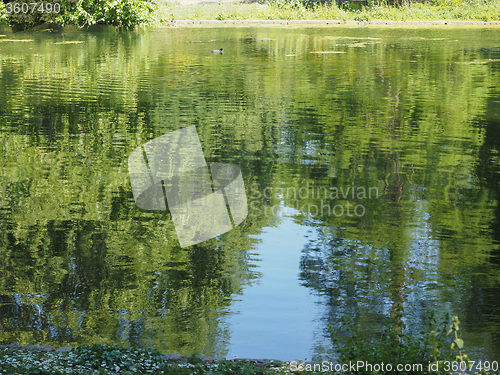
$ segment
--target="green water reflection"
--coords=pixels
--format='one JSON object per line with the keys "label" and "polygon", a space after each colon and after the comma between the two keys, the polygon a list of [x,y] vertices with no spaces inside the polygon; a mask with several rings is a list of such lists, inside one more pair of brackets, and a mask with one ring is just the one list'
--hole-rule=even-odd
{"label": "green water reflection", "polygon": [[[403,302],[408,314],[407,327],[417,333],[428,310],[448,311],[462,317],[467,345],[493,359],[500,354],[500,307],[498,300],[500,273],[500,48],[496,29],[271,28],[177,28],[129,33],[1,34],[0,39],[0,342],[5,343],[64,345],[78,343],[108,342],[155,347],[163,351],[227,356],[234,341],[248,339],[231,335],[231,306],[261,276],[255,251],[270,246],[259,236],[266,228],[283,224],[282,209],[298,225],[314,231],[301,250],[298,282],[322,300],[322,317],[317,323],[325,337],[307,345],[320,356],[329,324],[337,325],[341,314],[350,314],[369,332],[376,331],[382,318],[390,316],[394,303]],[[234,230],[198,245],[181,250],[169,212],[146,212],[134,206],[126,160],[133,150],[152,139],[176,129],[196,125],[207,161],[237,164],[242,171],[249,202],[249,217]],[[224,47],[224,55],[212,55],[209,50]]]}

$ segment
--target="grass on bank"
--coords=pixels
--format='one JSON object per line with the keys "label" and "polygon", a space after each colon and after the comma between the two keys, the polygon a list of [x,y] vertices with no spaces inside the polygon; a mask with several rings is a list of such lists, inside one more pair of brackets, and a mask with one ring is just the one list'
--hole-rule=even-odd
{"label": "grass on bank", "polygon": [[7,13],[7,5],[0,1],[0,24],[20,25],[29,28],[44,23],[53,23],[61,25],[73,24],[82,27],[98,24],[108,24],[127,28],[139,25],[161,25],[177,20],[317,20],[362,21],[386,20],[393,21],[424,21],[447,20],[478,21],[500,21],[500,0],[443,0],[411,2],[403,0],[401,5],[393,6],[383,0],[369,1],[369,5],[361,6],[357,3],[347,1],[341,4],[334,1],[323,2],[319,0],[262,0],[258,2],[227,2],[192,4],[183,4],[175,0],[81,0],[76,2],[72,0],[50,0],[62,3],[62,13]]}
{"label": "grass on bank", "polygon": [[357,21],[387,20],[396,21],[468,20],[479,21],[495,21],[500,20],[500,0],[439,0],[435,2],[405,2],[399,6],[392,6],[383,2],[375,2],[367,6],[360,6],[347,2],[343,5],[335,2],[318,3],[306,5],[298,0],[274,0],[250,3],[240,2],[192,5],[181,4],[172,0],[158,0],[156,10],[153,15],[156,24],[162,24],[176,20],[324,20]]}

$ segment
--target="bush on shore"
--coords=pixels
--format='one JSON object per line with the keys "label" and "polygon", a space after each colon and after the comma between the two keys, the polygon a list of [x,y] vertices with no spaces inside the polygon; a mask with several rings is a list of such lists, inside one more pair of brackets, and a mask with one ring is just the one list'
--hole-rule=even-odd
{"label": "bush on shore", "polygon": [[147,0],[45,0],[43,2],[33,3],[21,0],[12,0],[8,3],[0,2],[0,22],[14,26],[24,26],[24,28],[29,28],[36,25],[45,24],[56,24],[62,26],[70,24],[76,25],[81,27],[90,26],[97,24],[104,24],[127,28],[139,25],[147,25],[151,20],[154,9],[154,2]]}

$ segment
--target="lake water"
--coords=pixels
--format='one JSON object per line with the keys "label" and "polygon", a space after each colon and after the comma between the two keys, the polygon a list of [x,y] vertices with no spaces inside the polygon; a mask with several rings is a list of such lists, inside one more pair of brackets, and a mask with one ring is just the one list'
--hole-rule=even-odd
{"label": "lake water", "polygon": [[[424,328],[425,317],[432,311],[460,316],[467,351],[477,359],[500,359],[500,44],[497,28],[416,28],[243,26],[239,27],[171,28],[133,32],[96,31],[55,34],[0,32],[0,343],[63,345],[101,343],[154,347],[161,351],[214,356],[276,358],[284,360],[323,358],[335,352],[331,337],[341,337],[341,316],[350,316],[369,338],[379,330],[400,302],[404,307],[406,328],[415,334]],[[194,125],[207,163],[230,163],[240,167],[248,206],[248,218],[228,232],[188,247],[181,247],[171,210],[144,210],[135,205],[127,161],[132,152],[157,137]],[[221,48],[225,54],[211,54],[210,50]]]}

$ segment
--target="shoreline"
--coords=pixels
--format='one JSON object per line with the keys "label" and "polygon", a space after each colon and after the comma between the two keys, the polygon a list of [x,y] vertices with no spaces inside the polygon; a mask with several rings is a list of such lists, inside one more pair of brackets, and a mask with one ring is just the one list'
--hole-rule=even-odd
{"label": "shoreline", "polygon": [[[66,373],[87,375],[94,374],[143,374],[147,373],[171,375],[188,374],[211,375],[232,375],[236,374],[259,375],[289,375],[293,366],[308,366],[312,368],[319,365],[312,362],[294,361],[284,361],[273,359],[266,359],[211,357],[196,355],[187,356],[175,353],[163,353],[153,348],[126,347],[112,344],[101,344],[97,343],[90,345],[66,346],[57,348],[47,345],[32,345],[6,344],[0,345],[0,374],[7,373],[21,373],[66,374]],[[305,369],[301,374],[311,374],[316,373]]]}
{"label": "shoreline", "polygon": [[[134,30],[145,29],[159,29],[177,27],[237,27],[260,26],[274,26],[278,27],[287,26],[303,26],[332,27],[351,27],[355,28],[368,27],[394,27],[429,28],[433,27],[438,28],[448,28],[471,27],[485,28],[490,27],[496,28],[500,26],[500,21],[475,21],[453,20],[411,20],[405,21],[383,20],[361,21],[323,20],[263,20],[255,19],[233,20],[187,20],[174,20],[156,25],[142,26],[137,26],[133,28]],[[0,33],[15,33],[19,31],[46,31],[68,33],[66,32],[87,31],[99,31],[103,29],[122,29],[118,26],[106,25],[92,25],[85,28],[79,28],[73,25],[60,26],[49,23],[38,25],[28,29],[16,30],[16,26],[0,25]]]}
{"label": "shoreline", "polygon": [[424,20],[406,21],[381,20],[363,21],[322,20],[321,20],[257,20],[175,20],[152,28],[160,28],[182,26],[236,26],[259,25],[297,25],[336,26],[353,26],[357,27],[376,26],[410,26],[414,27],[442,26],[458,27],[465,26],[500,26],[500,21],[472,21],[450,20],[438,20],[428,21]]}
{"label": "shoreline", "polygon": [[[173,364],[181,364],[190,363],[194,360],[201,363],[210,364],[218,362],[245,362],[259,368],[263,368],[271,366],[280,366],[287,365],[291,362],[299,362],[297,361],[284,361],[276,359],[258,358],[236,358],[230,359],[223,357],[213,357],[198,355],[187,356],[177,353],[161,353],[165,360]],[[53,353],[68,353],[78,349],[80,346],[65,346],[56,348],[49,345],[29,345],[25,346],[18,344],[4,344],[0,346],[0,353],[10,351],[14,352],[19,351],[24,352]],[[305,363],[313,363],[311,362],[302,362]],[[127,349],[125,346],[123,349]]]}
{"label": "shoreline", "polygon": [[243,24],[247,23],[268,24],[303,24],[348,25],[451,25],[500,25],[500,21],[469,21],[453,20],[417,21],[402,21],[384,20],[362,21],[323,20],[257,20],[175,20],[165,25],[174,24]]}

